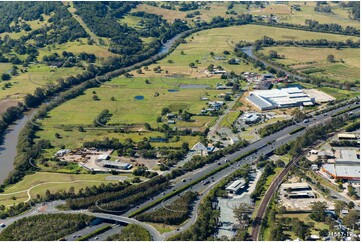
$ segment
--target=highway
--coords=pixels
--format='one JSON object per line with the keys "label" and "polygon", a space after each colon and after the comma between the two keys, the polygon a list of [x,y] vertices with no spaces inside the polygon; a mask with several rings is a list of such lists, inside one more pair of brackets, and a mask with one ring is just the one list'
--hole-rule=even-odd
{"label": "highway", "polygon": [[[87,214],[99,217],[129,224],[130,223],[138,224],[144,227],[151,233],[153,240],[160,241],[188,228],[193,224],[196,219],[198,206],[201,200],[207,193],[210,189],[226,176],[230,174],[243,165],[250,164],[256,160],[259,156],[268,154],[284,144],[294,140],[298,137],[305,133],[307,129],[315,125],[325,123],[323,122],[331,121],[331,112],[327,115],[321,114],[310,119],[309,123],[298,123],[288,127],[276,133],[259,140],[240,150],[232,154],[226,156],[220,160],[196,170],[183,175],[184,182],[177,178],[173,180],[173,186],[157,196],[149,197],[149,199],[143,203],[129,210],[121,216],[105,213],[92,213],[84,210],[72,211],[56,211],[51,204],[58,204],[59,202],[46,203],[50,208],[44,213],[77,213],[81,212]],[[207,178],[212,183],[205,185],[200,182],[190,187],[181,193],[192,190],[201,194],[200,198],[196,203],[191,217],[189,221],[177,231],[170,232],[163,235],[160,235],[158,231],[149,225],[128,217],[132,213],[139,209],[148,205],[155,200],[159,199],[172,192],[181,188],[192,181],[210,173],[219,167],[217,163],[221,162],[223,164],[226,159],[233,161],[243,154],[256,149],[254,153],[249,155]],[[38,206],[29,212],[16,217],[9,218],[1,221],[8,225],[21,218],[35,215],[40,206],[39,204]],[[360,109],[354,104],[335,109],[332,113],[336,113],[350,107],[354,107],[355,111]],[[305,129],[291,135],[289,133],[302,125]],[[164,202],[165,204],[172,201],[178,197],[176,196]],[[161,207],[160,203],[156,208]]]}
{"label": "highway", "polygon": [[[208,180],[218,180],[232,173],[237,168],[246,164],[250,164],[260,156],[272,153],[276,149],[284,144],[294,140],[298,137],[305,133],[308,128],[331,120],[331,114],[344,110],[350,107],[356,107],[356,104],[351,104],[334,110],[326,115],[321,114],[310,119],[308,123],[299,123],[289,126],[282,130],[276,133],[259,140],[232,154],[226,156],[220,160],[188,173],[179,178],[173,179],[173,186],[162,193],[149,199],[143,203],[129,210],[122,215],[128,216],[137,210],[150,204],[155,200],[159,199],[172,192],[179,189],[197,179],[210,173],[219,167],[218,162],[224,163],[225,159],[232,161],[236,160],[241,155],[253,150],[258,150],[252,154],[245,157],[239,161],[236,162],[232,165],[218,172],[212,176],[213,179],[208,178]],[[199,183],[186,190],[200,191],[200,189],[205,187],[200,183]],[[289,133],[302,125],[305,129],[291,135]],[[183,178],[187,181],[182,182]]]}

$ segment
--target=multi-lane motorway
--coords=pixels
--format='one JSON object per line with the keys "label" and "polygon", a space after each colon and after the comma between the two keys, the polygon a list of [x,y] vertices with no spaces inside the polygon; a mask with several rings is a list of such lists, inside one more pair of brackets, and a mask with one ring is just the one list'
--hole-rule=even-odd
{"label": "multi-lane motorway", "polygon": [[[222,170],[207,178],[212,183],[205,185],[200,182],[186,189],[184,192],[189,191],[194,191],[202,194],[201,198],[220,180],[233,172],[241,166],[246,164],[250,164],[262,155],[268,154],[284,144],[294,140],[298,137],[305,133],[307,129],[315,125],[331,121],[331,112],[326,115],[321,114],[310,119],[308,123],[298,123],[288,127],[276,133],[259,140],[232,154],[226,156],[220,160],[196,170],[188,173],[172,181],[172,187],[166,190],[162,193],[156,196],[151,197],[146,201],[131,209],[120,216],[103,213],[91,214],[102,218],[119,221],[126,223],[133,223],[138,224],[146,228],[151,234],[154,240],[161,240],[187,228],[196,220],[197,209],[199,204],[199,199],[196,204],[190,221],[180,229],[161,237],[158,232],[151,226],[147,224],[139,222],[134,219],[126,218],[131,214],[142,207],[146,207],[155,200],[160,199],[170,193],[179,189],[197,179],[210,173],[219,167],[219,163],[225,163],[225,160],[233,161],[242,155],[250,151],[256,150],[255,152],[245,157]],[[354,108],[353,113],[359,113],[359,108],[356,104],[352,104],[336,109],[332,113],[336,113],[344,110],[348,108]],[[10,218],[7,220],[1,221],[8,225],[20,218],[35,215],[31,212],[21,216]],[[288,134],[292,131],[301,126],[306,128],[294,134]],[[163,203],[168,203],[176,199],[176,197],[174,197],[169,200]],[[156,208],[163,206],[160,203]],[[78,211],[70,211],[73,212],[80,212]]]}

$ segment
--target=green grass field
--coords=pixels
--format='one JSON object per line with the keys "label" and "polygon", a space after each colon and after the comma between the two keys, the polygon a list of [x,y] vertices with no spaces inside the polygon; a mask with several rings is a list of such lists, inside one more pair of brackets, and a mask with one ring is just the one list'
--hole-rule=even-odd
{"label": "green grass field", "polygon": [[[146,74],[139,74],[132,72],[135,76],[150,76],[157,77],[164,75],[166,70],[171,74],[182,74],[194,78],[203,78],[207,76],[204,72],[209,64],[220,65],[227,71],[234,71],[237,73],[244,71],[253,72],[260,72],[252,65],[247,65],[244,63],[237,65],[230,65],[225,61],[217,61],[210,56],[210,52],[214,52],[215,56],[223,56],[223,51],[227,50],[232,54],[226,58],[228,59],[235,56],[232,55],[235,44],[241,40],[252,42],[267,36],[274,38],[276,40],[295,40],[318,39],[325,39],[337,41],[344,41],[348,39],[359,40],[359,37],[354,37],[331,34],[320,33],[264,26],[252,25],[247,25],[243,26],[236,26],[206,30],[198,32],[186,38],[186,43],[180,44],[175,51],[162,60],[155,64],[149,66],[149,71],[145,71]],[[163,70],[162,73],[154,73],[153,68],[160,65]],[[189,65],[192,61],[199,68],[190,68]],[[168,63],[170,59],[174,63]]]}
{"label": "green grass field", "polygon": [[[314,7],[316,6],[316,2],[306,2],[306,4],[303,2],[289,2],[287,7],[290,8],[290,5],[295,4],[300,4],[302,11],[292,11],[292,13],[281,15],[281,22],[285,22],[294,24],[298,24],[305,25],[305,20],[310,19],[315,20],[322,24],[331,23],[335,23],[339,24],[344,27],[349,26],[356,27],[354,28],[360,29],[360,25],[358,21],[349,19],[348,16],[348,9],[342,9],[336,4],[331,4],[333,13],[323,13],[314,11]],[[270,5],[273,6],[275,5]]]}
{"label": "green grass field", "polygon": [[[110,181],[105,179],[110,174],[70,174],[58,173],[38,172],[34,174],[26,176],[23,180],[11,186],[7,187],[3,193],[0,193],[0,204],[5,205],[10,205],[21,202],[26,201],[28,198],[27,190],[30,189],[29,193],[32,198],[38,194],[43,196],[48,189],[51,192],[62,191],[69,190],[70,187],[74,187],[76,192],[81,188],[84,188],[88,186],[99,185],[102,183],[107,183],[116,182],[118,181]],[[123,174],[120,176],[129,176],[129,179],[131,179],[132,175]],[[13,195],[17,199],[15,200],[12,199]]]}
{"label": "green grass field", "polygon": [[[354,49],[348,48],[337,50],[333,48],[319,48],[297,47],[290,47],[277,46],[273,47],[267,47],[260,51],[265,55],[268,55],[270,50],[274,50],[277,51],[278,55],[286,57],[283,59],[276,59],[277,62],[287,65],[298,71],[303,71],[309,69],[316,68],[323,69],[323,72],[312,73],[311,75],[318,76],[326,76],[333,79],[341,81],[352,81],[359,80],[360,76],[360,54],[359,49]],[[335,56],[335,62],[331,63],[327,61],[327,56],[331,54]]]}
{"label": "green grass field", "polygon": [[[210,100],[223,100],[217,97],[223,91],[211,89],[180,89],[176,85],[183,84],[195,83],[195,80],[183,79],[178,80],[174,79],[163,80],[159,78],[147,78],[150,84],[145,83],[146,78],[134,78],[130,79],[119,77],[97,88],[93,88],[86,90],[84,94],[61,105],[50,111],[47,118],[40,121],[41,125],[41,130],[36,133],[40,139],[49,139],[55,148],[46,150],[45,157],[51,157],[57,149],[63,146],[70,148],[75,148],[79,147],[86,141],[91,141],[95,139],[103,139],[103,137],[116,138],[123,141],[129,138],[136,142],[152,137],[164,137],[164,134],[156,131],[147,131],[144,127],[144,123],[148,123],[155,129],[163,124],[156,123],[156,118],[160,116],[162,108],[167,107],[173,112],[177,113],[179,109],[186,110],[192,113],[198,113],[207,106],[205,101],[201,101],[201,97],[207,96]],[[92,129],[93,121],[103,109],[108,109],[112,115],[108,123],[111,125],[136,125],[131,129],[143,132],[120,133],[116,133],[111,130],[101,127]],[[213,125],[217,117],[203,116],[193,116],[191,122],[179,121],[170,127],[185,128],[192,128],[196,130],[202,130]],[[188,142],[191,147],[200,140],[198,136],[181,136],[179,140],[171,140],[166,143],[151,143],[156,147],[162,146],[173,147],[180,147],[183,142]],[[213,87],[222,80],[210,79],[208,80],[196,80],[198,84],[207,84]],[[81,132],[77,130],[80,125],[85,126],[86,132]],[[144,100],[135,100],[134,96],[143,96]],[[100,100],[95,102],[92,98],[96,94]],[[59,133],[62,138],[56,138],[54,133]],[[168,89],[174,89],[178,92],[169,92]],[[110,101],[113,96],[115,101]],[[153,96],[157,92],[159,96]]]}
{"label": "green grass field", "polygon": [[235,120],[239,117],[240,113],[241,112],[236,111],[234,112],[229,112],[223,119],[220,125],[223,127],[227,127],[231,128],[231,126]]}
{"label": "green grass field", "polygon": [[59,78],[63,77],[67,77],[71,75],[75,75],[84,71],[78,67],[66,68],[62,68],[54,69],[42,64],[38,64],[32,65],[27,69],[27,72],[21,73],[21,69],[25,68],[19,65],[19,75],[14,77],[9,81],[6,82],[13,84],[11,87],[4,90],[1,88],[4,86],[5,82],[0,82],[0,99],[15,99],[23,102],[23,98],[26,94],[34,92],[36,88],[45,86],[50,83],[54,83]]}

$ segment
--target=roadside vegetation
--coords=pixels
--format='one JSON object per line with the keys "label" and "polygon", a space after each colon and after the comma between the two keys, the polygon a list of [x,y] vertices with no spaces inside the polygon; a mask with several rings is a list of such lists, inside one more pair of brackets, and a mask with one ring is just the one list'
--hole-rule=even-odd
{"label": "roadside vegetation", "polygon": [[94,219],[94,217],[81,214],[48,214],[44,215],[40,215],[24,218],[15,222],[5,229],[0,235],[0,239],[4,241],[33,241],[35,240],[52,241],[58,240],[69,234],[73,233],[89,225]]}
{"label": "roadside vegetation", "polygon": [[108,237],[106,240],[109,241],[151,241],[151,236],[149,232],[144,228],[138,225],[132,224],[131,224],[122,229],[122,230],[120,234],[116,234]]}
{"label": "roadside vegetation", "polygon": [[182,223],[187,220],[190,214],[194,201],[197,197],[196,193],[191,192],[187,192],[181,196],[169,205],[165,205],[161,208],[153,212],[147,212],[136,216],[135,219],[142,221],[157,223],[163,223],[169,225],[178,225]]}

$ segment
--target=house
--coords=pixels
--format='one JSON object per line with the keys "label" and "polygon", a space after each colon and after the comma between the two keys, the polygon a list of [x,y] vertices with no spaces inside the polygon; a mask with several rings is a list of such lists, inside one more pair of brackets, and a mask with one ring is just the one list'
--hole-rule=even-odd
{"label": "house", "polygon": [[214,60],[219,60],[217,61],[222,60],[226,60],[226,57],[222,56],[216,56],[215,55]]}
{"label": "house", "polygon": [[178,115],[171,113],[169,113],[165,116],[168,118],[176,118],[177,116]]}
{"label": "house", "polygon": [[199,142],[195,144],[191,149],[193,151],[202,151],[207,149],[207,147],[201,143]]}

